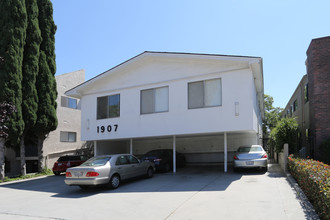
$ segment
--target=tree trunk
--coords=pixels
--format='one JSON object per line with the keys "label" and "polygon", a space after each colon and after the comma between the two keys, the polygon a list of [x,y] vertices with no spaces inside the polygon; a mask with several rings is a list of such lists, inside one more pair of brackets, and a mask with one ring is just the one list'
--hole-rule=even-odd
{"label": "tree trunk", "polygon": [[43,149],[43,145],[45,138],[43,137],[38,137],[38,171],[41,172],[42,172],[45,167],[45,162]]}
{"label": "tree trunk", "polygon": [[24,176],[26,175],[26,164],[25,149],[25,145],[24,141],[25,137],[25,134],[23,134],[21,138],[20,147],[20,154],[21,170],[21,175]]}
{"label": "tree trunk", "polygon": [[5,177],[5,138],[1,137],[0,138],[0,180],[3,180]]}

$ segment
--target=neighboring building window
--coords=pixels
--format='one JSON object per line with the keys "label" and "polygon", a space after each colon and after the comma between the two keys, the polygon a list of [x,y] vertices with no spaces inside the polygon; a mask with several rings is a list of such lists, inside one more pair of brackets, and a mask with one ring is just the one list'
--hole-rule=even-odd
{"label": "neighboring building window", "polygon": [[67,97],[63,96],[61,96],[61,106],[64,107],[75,109],[77,109],[77,99]]}
{"label": "neighboring building window", "polygon": [[76,142],[76,134],[77,136],[76,132],[68,132],[60,131],[60,141],[63,142]]}
{"label": "neighboring building window", "polygon": [[288,110],[287,108],[287,116],[290,117],[290,106]]}
{"label": "neighboring building window", "polygon": [[144,90],[141,90],[141,114],[145,114],[161,112],[165,112],[169,111],[169,88],[167,85],[166,87],[162,87]]}
{"label": "neighboring building window", "polygon": [[308,90],[308,84],[306,84],[304,90],[304,97],[305,103],[309,101]]}
{"label": "neighboring building window", "polygon": [[298,108],[298,103],[296,99],[293,104],[293,112],[295,112]]}
{"label": "neighboring building window", "polygon": [[117,94],[115,95],[100,97],[97,98],[97,119],[102,119],[109,118],[120,117],[120,94]]}
{"label": "neighboring building window", "polygon": [[188,83],[188,108],[191,109],[208,107],[217,106],[221,106],[222,104],[222,92],[221,79],[219,78],[217,79],[207,80]]}

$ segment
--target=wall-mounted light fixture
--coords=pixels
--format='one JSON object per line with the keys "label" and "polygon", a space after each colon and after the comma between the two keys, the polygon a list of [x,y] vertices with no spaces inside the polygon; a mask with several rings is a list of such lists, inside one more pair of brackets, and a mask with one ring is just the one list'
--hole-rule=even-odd
{"label": "wall-mounted light fixture", "polygon": [[239,102],[235,102],[235,116],[239,116]]}

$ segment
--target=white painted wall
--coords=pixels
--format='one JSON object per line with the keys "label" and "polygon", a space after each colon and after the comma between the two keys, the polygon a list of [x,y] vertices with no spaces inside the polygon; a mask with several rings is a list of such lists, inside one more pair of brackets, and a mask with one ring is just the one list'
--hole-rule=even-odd
{"label": "white painted wall", "polygon": [[[212,133],[242,131],[251,131],[258,132],[256,117],[257,112],[255,108],[256,98],[253,74],[249,68],[234,70],[227,72],[228,68],[222,69],[217,65],[201,66],[203,67],[186,64],[178,67],[175,63],[172,67],[170,63],[154,63],[150,65],[141,66],[140,69],[136,69],[132,72],[126,72],[113,74],[111,80],[107,81],[103,80],[100,84],[94,84],[94,91],[89,91],[89,94],[84,94],[81,101],[82,115],[82,140],[101,140],[144,137],[175,135]],[[213,79],[214,78],[221,78],[222,82],[222,106],[208,108],[194,109],[188,110],[188,83],[201,80]],[[163,86],[169,86],[169,112],[140,115],[140,91],[144,89],[160,87]],[[96,120],[96,103],[97,97],[116,94],[120,93],[120,118]],[[97,133],[96,126],[105,126],[118,124],[117,131]],[[239,116],[235,116],[235,102],[239,102]],[[135,80],[137,81],[134,87],[132,83]],[[180,73],[180,77],[176,74]]]}

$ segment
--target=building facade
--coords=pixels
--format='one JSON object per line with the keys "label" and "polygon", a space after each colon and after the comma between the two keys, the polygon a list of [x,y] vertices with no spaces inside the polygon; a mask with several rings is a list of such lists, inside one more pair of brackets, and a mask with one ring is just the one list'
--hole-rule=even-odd
{"label": "building facade", "polygon": [[81,107],[80,100],[75,98],[69,97],[64,94],[67,90],[73,88],[78,85],[85,81],[85,71],[84,69],[56,76],[57,88],[58,95],[57,100],[58,105],[57,110],[58,126],[56,130],[51,132],[47,138],[44,143],[44,154],[46,155],[45,160],[47,168],[51,168],[58,157],[66,154],[74,154],[76,151],[84,146],[85,142],[81,140],[80,128],[81,126]]}
{"label": "building facade", "polygon": [[[72,154],[85,145],[85,141],[81,141],[80,133],[81,121],[80,100],[64,95],[65,91],[78,85],[85,81],[85,70],[80,70],[78,71],[72,72],[56,76],[57,90],[58,94],[57,101],[57,110],[58,126],[56,130],[49,133],[48,137],[45,139],[43,147],[44,147],[45,163],[47,167],[51,169],[54,163],[58,158],[60,156],[66,154]],[[20,162],[19,149],[17,153],[13,148],[6,148],[6,176],[14,176],[20,174]],[[38,172],[38,157],[37,144],[27,140],[26,145],[26,161],[27,173]]]}
{"label": "building facade", "polygon": [[322,154],[319,148],[321,143],[329,138],[330,138],[330,36],[326,37],[313,39],[308,48],[306,54],[307,54],[306,65],[307,74],[302,79],[290,100],[285,109],[284,116],[289,116],[296,117],[298,121],[300,133],[299,140],[299,147],[303,149],[303,154],[317,159],[322,159],[322,156],[330,156],[330,155],[320,155]]}
{"label": "building facade", "polygon": [[131,153],[138,156],[145,154],[148,150],[169,148],[184,154],[188,163],[224,163],[226,172],[227,162],[232,160],[232,154],[239,146],[261,143],[262,134],[263,100],[264,93],[263,84],[262,59],[258,57],[230,56],[205,54],[172,53],[158,52],[145,52],[117,66],[66,92],[66,95],[81,100],[81,136],[83,141],[94,141],[94,155],[121,153]]}

